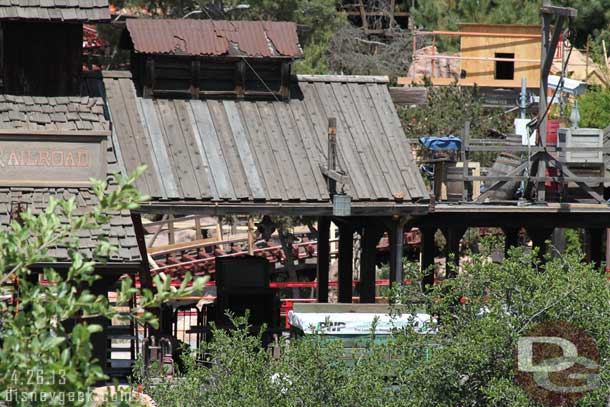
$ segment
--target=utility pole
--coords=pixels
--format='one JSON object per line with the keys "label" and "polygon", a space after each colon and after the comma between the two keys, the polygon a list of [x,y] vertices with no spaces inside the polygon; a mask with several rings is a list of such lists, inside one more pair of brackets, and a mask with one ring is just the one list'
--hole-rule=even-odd
{"label": "utility pole", "polygon": [[[542,29],[541,63],[540,72],[540,87],[538,121],[538,135],[537,146],[546,148],[547,126],[547,108],[548,78],[555,53],[566,22],[570,22],[577,16],[577,10],[573,8],[552,6],[548,0],[545,1],[541,9]],[[537,166],[537,171],[531,171],[531,173],[536,173],[538,177],[545,177],[546,173],[547,161],[551,158],[545,149],[541,155],[534,161],[534,166]],[[545,190],[544,181],[538,182],[537,197],[539,201],[545,201]],[[552,38],[550,34],[552,22],[554,25],[554,29]]]}

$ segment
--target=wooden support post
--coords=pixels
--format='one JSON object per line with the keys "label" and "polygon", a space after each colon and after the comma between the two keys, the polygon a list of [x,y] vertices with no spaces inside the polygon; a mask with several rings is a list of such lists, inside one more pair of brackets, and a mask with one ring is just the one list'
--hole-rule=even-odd
{"label": "wooden support post", "polygon": [[235,91],[237,99],[243,99],[245,95],[246,68],[245,61],[241,60],[236,63],[235,70]]}
{"label": "wooden support post", "polygon": [[364,2],[365,1],[361,0],[359,2],[359,9],[362,22],[362,27],[364,30],[365,34],[368,34],[368,23],[367,16],[365,8]]}
{"label": "wooden support post", "polygon": [[399,218],[391,221],[391,229],[389,233],[390,241],[390,257],[389,261],[390,269],[390,283],[398,283],[402,284],[404,280],[403,275],[403,267],[402,263],[404,240],[404,227],[407,220],[403,218]]}
{"label": "wooden support post", "polygon": [[168,220],[168,238],[169,244],[175,244],[175,240],[174,221],[174,215],[170,213]]}
{"label": "wooden support post", "polygon": [[195,236],[196,240],[198,240],[202,239],[201,224],[201,218],[197,216],[194,220],[195,226]]}
{"label": "wooden support post", "polygon": [[254,220],[252,216],[248,216],[248,233],[247,237],[248,241],[248,253],[250,256],[254,255],[255,243],[254,234],[256,230],[256,228],[254,224]]}
{"label": "wooden support post", "polygon": [[291,62],[284,62],[281,64],[280,93],[281,97],[283,101],[288,101],[290,97],[291,71]]}
{"label": "wooden support post", "polygon": [[165,304],[161,304],[160,311],[159,327],[159,331],[162,336],[172,336],[172,325],[174,321],[174,315],[172,306],[168,304],[164,303]]}
{"label": "wooden support post", "polygon": [[[327,158],[327,167],[329,171],[335,171],[337,163],[337,123],[336,118],[332,117],[328,119],[328,135]],[[329,177],[327,180],[327,185],[331,198],[337,191],[337,185],[336,181]]]}
{"label": "wooden support post", "polygon": [[505,236],[505,257],[507,256],[511,248],[519,246],[519,235],[520,227],[503,227],[502,230]]}
{"label": "wooden support post", "polygon": [[320,303],[328,303],[328,287],[329,275],[330,253],[330,219],[327,217],[319,217],[317,227],[318,225],[317,261],[317,283],[318,287],[317,292],[317,301]]}
{"label": "wooden support post", "polygon": [[354,229],[352,224],[347,222],[339,225],[340,234],[339,239],[338,270],[338,303],[352,303],[352,290],[353,256],[353,237]]}
{"label": "wooden support post", "polygon": [[555,228],[552,234],[551,241],[554,248],[560,253],[564,253],[566,250],[566,244],[567,246],[566,237],[564,231],[564,229],[560,228]]}
{"label": "wooden support post", "polygon": [[456,226],[454,227],[444,228],[443,233],[446,239],[446,269],[445,278],[455,277],[457,273],[460,261],[460,249],[459,245],[466,228],[461,226]]}
{"label": "wooden support post", "polygon": [[192,99],[199,99],[200,93],[200,85],[199,87],[200,81],[200,62],[199,58],[196,58],[191,61],[191,81],[190,90]]}
{"label": "wooden support post", "polygon": [[216,227],[216,237],[218,241],[222,241],[223,239],[223,230],[222,228],[223,218],[221,215],[219,218],[218,216]]}
{"label": "wooden support post", "polygon": [[472,186],[472,183],[467,182],[467,177],[469,176],[468,155],[469,142],[470,132],[470,121],[466,121],[464,128],[461,152],[461,157],[463,165],[463,184],[462,201],[468,201],[468,192],[469,190],[468,185]]}
{"label": "wooden support post", "polygon": [[134,231],[136,236],[136,241],[138,244],[139,251],[142,258],[142,266],[139,273],[139,276],[141,287],[153,291],[153,282],[150,270],[150,266],[148,260],[148,254],[145,239],[145,233],[140,214],[132,212],[131,216],[134,227]]}
{"label": "wooden support post", "polygon": [[[108,361],[110,354],[108,332],[108,327],[110,324],[110,320],[105,317],[95,317],[91,318],[87,318],[86,320],[88,324],[96,324],[102,326],[102,331],[91,335],[92,353],[92,357],[96,358],[104,371],[104,372],[108,372],[109,366]],[[93,283],[90,289],[91,293],[97,296],[99,295],[107,297],[109,291],[116,284],[118,277],[106,275]]]}
{"label": "wooden support post", "polygon": [[[540,202],[546,202],[546,189],[544,180],[537,183],[537,200]],[[547,159],[540,159],[538,163],[537,176],[540,177],[546,177]]]}
{"label": "wooden support post", "polygon": [[606,229],[606,242],[605,249],[606,247],[605,256],[606,265],[605,269],[606,273],[610,271],[610,266],[609,268],[610,260],[610,229]]}
{"label": "wooden support post", "polygon": [[546,239],[547,241],[553,232],[553,228],[528,228],[527,232],[529,236],[532,241],[533,248],[539,248],[539,258],[542,262],[544,260],[544,256],[546,252]]}
{"label": "wooden support post", "polygon": [[422,281],[422,288],[427,291],[434,284],[435,276],[435,272],[434,268],[435,262],[435,254],[436,250],[435,243],[435,234],[438,228],[432,227],[424,227],[419,229],[422,236],[421,245],[421,269],[424,274]]}
{"label": "wooden support post", "polygon": [[364,225],[362,230],[360,268],[360,303],[375,303],[376,288],[375,284],[376,278],[376,260],[377,248],[382,232],[378,222],[374,218],[367,221]]}
{"label": "wooden support post", "polygon": [[587,256],[590,262],[594,263],[596,267],[600,267],[602,262],[602,245],[603,235],[604,229],[600,228],[592,228],[586,229],[588,244],[589,242]]}
{"label": "wooden support post", "polygon": [[143,89],[143,98],[151,98],[153,97],[155,81],[155,66],[154,59],[150,56],[146,57],[145,72],[145,79]]}

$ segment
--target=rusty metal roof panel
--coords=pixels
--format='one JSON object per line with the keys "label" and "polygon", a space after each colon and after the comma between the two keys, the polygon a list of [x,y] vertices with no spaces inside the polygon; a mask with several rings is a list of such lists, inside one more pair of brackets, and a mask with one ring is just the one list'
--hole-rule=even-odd
{"label": "rusty metal roof panel", "polygon": [[230,21],[218,20],[182,20],[160,19],[128,19],[126,25],[126,31],[130,39],[134,51],[138,53],[153,54],[214,56],[228,55],[232,56],[297,58],[302,56],[302,51],[299,45],[296,30],[296,24],[291,22]]}
{"label": "rusty metal roof panel", "polygon": [[302,52],[299,46],[297,33],[293,23],[287,22],[274,22],[274,23],[266,21],[262,23],[269,38],[276,48],[279,53],[286,55],[296,55]]}

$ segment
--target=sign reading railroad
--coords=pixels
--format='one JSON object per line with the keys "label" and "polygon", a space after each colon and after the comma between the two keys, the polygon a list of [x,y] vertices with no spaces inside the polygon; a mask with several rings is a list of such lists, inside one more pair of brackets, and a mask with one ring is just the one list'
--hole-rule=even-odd
{"label": "sign reading railroad", "polygon": [[71,134],[66,133],[60,134],[38,133],[18,134],[0,132],[0,186],[42,186],[73,187],[88,186],[90,178],[104,179],[106,175],[106,134],[83,135],[83,133]]}
{"label": "sign reading railroad", "polygon": [[70,167],[91,168],[90,152],[84,149],[76,151],[70,151],[47,149],[41,149],[37,150],[27,147],[23,149],[18,148],[5,150],[0,146],[0,167],[56,167]]}

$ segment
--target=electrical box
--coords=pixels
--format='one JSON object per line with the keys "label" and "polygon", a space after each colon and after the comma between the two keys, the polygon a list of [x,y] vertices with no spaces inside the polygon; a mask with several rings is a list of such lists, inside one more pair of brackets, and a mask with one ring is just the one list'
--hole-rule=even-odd
{"label": "electrical box", "polygon": [[602,129],[586,128],[560,128],[558,131],[558,137],[557,146],[561,148],[576,148],[580,147],[593,148],[597,148],[600,150],[576,151],[559,151],[559,161],[571,164],[603,164],[603,143],[604,133]]}

